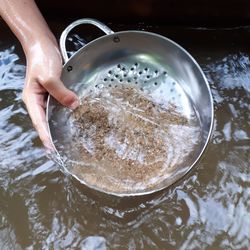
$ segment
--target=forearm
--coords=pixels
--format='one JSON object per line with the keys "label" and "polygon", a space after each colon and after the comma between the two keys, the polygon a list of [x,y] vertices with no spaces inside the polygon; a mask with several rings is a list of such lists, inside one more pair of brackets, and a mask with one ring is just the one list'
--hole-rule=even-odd
{"label": "forearm", "polygon": [[43,42],[46,43],[51,43],[57,47],[57,44],[55,39],[47,24],[41,14],[34,1],[32,0],[0,0],[0,14],[5,21],[21,43],[26,55],[28,55],[34,44]]}

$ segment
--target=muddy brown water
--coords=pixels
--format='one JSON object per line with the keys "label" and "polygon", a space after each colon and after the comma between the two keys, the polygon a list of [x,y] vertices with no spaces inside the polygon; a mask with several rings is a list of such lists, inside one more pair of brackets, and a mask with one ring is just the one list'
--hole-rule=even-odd
{"label": "muddy brown water", "polygon": [[[204,71],[211,86],[215,105],[215,122],[213,136],[204,155],[197,165],[186,176],[170,187],[153,195],[134,198],[118,198],[101,194],[82,185],[77,181],[61,172],[58,166],[47,158],[32,126],[21,99],[21,91],[24,83],[25,61],[22,51],[17,41],[1,21],[0,50],[0,219],[0,249],[202,249],[249,249],[250,241],[250,118],[250,27],[238,27],[209,29],[205,28],[147,26],[142,24],[131,26],[110,24],[114,30],[135,29],[143,29],[156,32],[169,37],[183,46],[196,58]],[[71,38],[72,47],[78,48],[83,41],[80,37],[73,34]],[[58,37],[64,26],[51,22],[52,28]]]}

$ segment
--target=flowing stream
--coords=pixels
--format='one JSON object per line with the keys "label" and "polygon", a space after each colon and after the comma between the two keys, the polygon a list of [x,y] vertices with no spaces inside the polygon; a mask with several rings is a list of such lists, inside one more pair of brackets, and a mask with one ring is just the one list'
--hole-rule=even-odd
{"label": "flowing stream", "polygon": [[[206,75],[211,87],[215,105],[215,120],[213,136],[204,155],[197,165],[183,178],[170,187],[156,194],[133,198],[118,198],[102,194],[86,187],[73,178],[62,173],[56,164],[47,158],[22,102],[21,97],[25,74],[25,59],[19,44],[1,20],[0,54],[0,249],[149,249],[249,249],[250,243],[250,93],[250,27],[210,29],[201,28],[148,26],[142,24],[132,26],[110,24],[113,30],[142,29],[162,34],[174,40],[188,50],[200,64]],[[80,37],[73,34],[69,39],[76,50],[84,41]],[[65,24],[50,23],[58,38]]]}

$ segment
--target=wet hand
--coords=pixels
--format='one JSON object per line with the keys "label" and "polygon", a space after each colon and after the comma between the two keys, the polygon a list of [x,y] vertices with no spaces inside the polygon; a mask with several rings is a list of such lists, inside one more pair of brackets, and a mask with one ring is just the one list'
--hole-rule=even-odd
{"label": "wet hand", "polygon": [[47,125],[45,111],[47,97],[49,93],[63,105],[68,107],[74,109],[80,104],[77,95],[66,88],[60,79],[62,68],[62,62],[60,53],[56,41],[53,41],[46,39],[40,39],[32,44],[26,53],[27,63],[26,77],[25,86],[23,92],[23,99],[34,126],[37,131],[42,142],[47,149],[54,150],[51,142]]}

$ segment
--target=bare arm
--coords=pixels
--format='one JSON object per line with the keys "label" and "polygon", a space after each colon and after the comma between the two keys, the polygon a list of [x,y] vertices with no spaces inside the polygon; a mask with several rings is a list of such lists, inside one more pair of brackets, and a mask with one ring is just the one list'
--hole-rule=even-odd
{"label": "bare arm", "polygon": [[50,141],[45,119],[45,108],[47,93],[49,93],[57,99],[60,103],[73,109],[78,106],[78,97],[64,86],[60,79],[62,67],[62,62],[56,39],[50,30],[33,0],[0,0],[0,14],[20,41],[25,53],[27,61],[26,79],[23,94],[23,99],[32,120],[34,126],[38,132],[40,138],[45,146],[50,149],[52,148]]}
{"label": "bare arm", "polygon": [[46,38],[47,40],[55,42],[54,37],[45,21],[42,16],[34,1],[32,0],[0,0],[0,11],[1,15],[6,22],[17,37],[21,43],[26,53],[30,52],[29,51],[30,44],[42,38]]}

